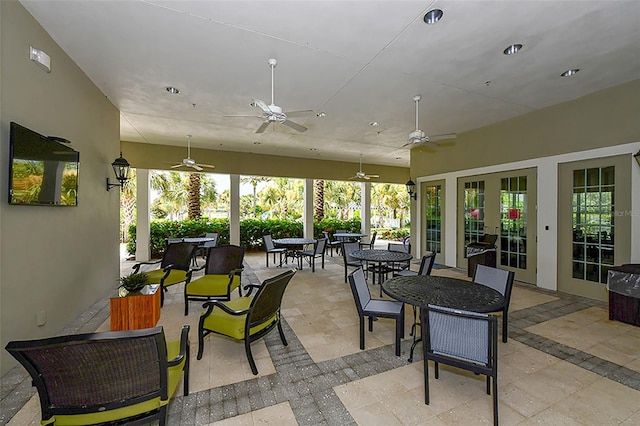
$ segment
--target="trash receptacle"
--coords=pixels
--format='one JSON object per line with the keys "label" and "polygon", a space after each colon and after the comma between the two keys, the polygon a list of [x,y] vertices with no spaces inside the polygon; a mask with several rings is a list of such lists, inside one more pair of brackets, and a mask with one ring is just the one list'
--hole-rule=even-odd
{"label": "trash receptacle", "polygon": [[615,320],[634,325],[640,326],[640,264],[626,264],[619,266],[615,266],[609,269],[608,273],[607,286],[609,293],[609,320]]}
{"label": "trash receptacle", "polygon": [[492,267],[496,267],[497,263],[496,256],[496,247],[497,235],[493,234],[485,234],[480,241],[469,243],[466,247],[466,256],[468,260],[468,276],[473,277],[477,265],[480,264]]}

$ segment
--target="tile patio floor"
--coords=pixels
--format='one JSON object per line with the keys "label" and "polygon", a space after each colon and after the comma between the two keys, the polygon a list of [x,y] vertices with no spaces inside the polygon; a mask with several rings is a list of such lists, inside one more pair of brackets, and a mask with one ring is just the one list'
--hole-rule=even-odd
{"label": "tile patio floor", "polygon": [[[411,339],[408,335],[412,310],[407,308],[406,333],[401,357],[393,356],[394,321],[380,318],[375,324],[373,333],[367,332],[365,351],[358,348],[358,317],[349,287],[344,282],[342,258],[327,256],[325,269],[316,268],[316,274],[306,267],[295,275],[286,291],[283,303],[284,328],[290,345],[283,347],[276,331],[254,344],[253,349],[259,371],[257,377],[251,374],[241,343],[212,335],[206,339],[203,360],[196,360],[199,305],[192,302],[189,317],[183,314],[182,285],[173,286],[167,294],[159,324],[164,326],[167,338],[177,338],[182,324],[191,324],[191,394],[184,398],[180,388],[170,404],[169,425],[465,425],[492,423],[491,397],[486,395],[484,378],[443,366],[437,382],[430,367],[431,405],[424,405],[423,368],[419,349],[413,364],[407,362]],[[640,425],[640,328],[608,320],[607,304],[574,296],[541,290],[533,286],[516,283],[511,300],[509,342],[499,344],[499,413],[501,425]],[[39,424],[39,404],[25,372],[16,367],[2,378],[2,401],[0,407],[0,425],[22,425]],[[109,330],[109,302],[106,296],[66,328],[65,333]],[[279,268],[265,268],[264,252],[247,254],[243,283],[258,282],[281,272]],[[466,277],[464,271],[443,268],[434,270],[433,274]],[[130,264],[123,263],[127,273]]]}

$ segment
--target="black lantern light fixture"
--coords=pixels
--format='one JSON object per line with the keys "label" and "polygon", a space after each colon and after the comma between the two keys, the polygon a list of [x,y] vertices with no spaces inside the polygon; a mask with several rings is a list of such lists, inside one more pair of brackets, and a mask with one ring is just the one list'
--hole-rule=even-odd
{"label": "black lantern light fixture", "polygon": [[415,200],[417,200],[417,194],[415,191],[416,185],[410,178],[408,182],[405,184],[408,192],[409,196]]}
{"label": "black lantern light fixture", "polygon": [[130,165],[127,160],[122,157],[122,152],[120,152],[120,157],[118,158],[111,164],[113,168],[114,172],[119,183],[110,183],[109,177],[107,180],[107,191],[114,187],[120,186],[122,188],[125,182],[129,179],[129,175]]}
{"label": "black lantern light fixture", "polygon": [[639,166],[640,166],[640,149],[635,155],[634,153],[634,157]]}

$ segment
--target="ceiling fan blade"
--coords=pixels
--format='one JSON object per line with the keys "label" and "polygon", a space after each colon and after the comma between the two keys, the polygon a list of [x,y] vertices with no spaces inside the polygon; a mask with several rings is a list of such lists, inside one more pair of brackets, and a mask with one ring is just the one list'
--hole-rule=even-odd
{"label": "ceiling fan blade", "polygon": [[183,164],[177,164],[175,165],[169,167],[171,168],[178,168],[183,166]]}
{"label": "ceiling fan blade", "polygon": [[300,132],[304,132],[308,129],[307,128],[301,125],[296,123],[289,120],[285,120],[285,121],[281,123]]}
{"label": "ceiling fan blade", "polygon": [[367,175],[368,178],[378,178],[381,176],[377,175]]}
{"label": "ceiling fan blade", "polygon": [[198,171],[202,171],[204,169],[197,164],[193,164],[195,165],[191,165],[190,167]]}
{"label": "ceiling fan blade", "polygon": [[269,125],[271,122],[267,120],[265,120],[255,132],[256,133],[263,133]]}
{"label": "ceiling fan blade", "polygon": [[458,136],[457,135],[456,133],[449,133],[447,134],[443,134],[431,136],[429,138],[429,142],[435,142],[441,140],[454,139]]}
{"label": "ceiling fan blade", "polygon": [[297,116],[302,116],[307,115],[314,112],[313,110],[293,110],[295,111],[291,111],[283,112],[288,116],[294,117]]}
{"label": "ceiling fan blade", "polygon": [[199,166],[203,168],[210,168],[212,169],[216,167],[214,165],[204,164],[198,163],[198,167]]}
{"label": "ceiling fan blade", "polygon": [[262,116],[250,115],[223,115],[223,117],[243,117],[258,118],[263,119],[263,117]]}
{"label": "ceiling fan blade", "polygon": [[268,105],[263,101],[259,99],[253,99],[252,101],[252,105],[254,105],[258,107],[264,111],[266,113],[271,114],[272,112]]}

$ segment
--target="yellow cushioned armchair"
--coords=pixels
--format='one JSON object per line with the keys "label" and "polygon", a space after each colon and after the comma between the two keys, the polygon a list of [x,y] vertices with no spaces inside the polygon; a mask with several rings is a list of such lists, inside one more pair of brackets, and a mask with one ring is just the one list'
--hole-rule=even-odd
{"label": "yellow cushioned armchair", "polygon": [[221,246],[208,248],[206,256],[206,262],[204,266],[196,270],[205,269],[205,274],[187,283],[184,288],[185,316],[188,316],[189,300],[218,300],[227,301],[231,299],[231,293],[237,288],[240,296],[242,296],[241,287],[241,274],[243,270],[243,263],[245,251],[244,247],[233,245],[225,245]]}
{"label": "yellow cushioned armchair", "polygon": [[[230,337],[234,339],[244,341],[245,351],[253,374],[257,375],[258,371],[251,352],[251,343],[263,337],[277,326],[282,343],[286,346],[287,342],[282,328],[280,308],[285,289],[297,270],[293,269],[266,280],[260,285],[249,285],[244,287],[250,291],[246,296],[225,302],[214,301],[203,304],[206,309],[200,316],[198,332],[199,343],[197,359],[202,359],[204,347],[204,339],[210,332]],[[256,297],[249,297],[253,289],[257,289]]]}
{"label": "yellow cushioned armchair", "polygon": [[103,332],[62,336],[26,341],[12,341],[7,344],[6,350],[21,363],[30,375],[39,395],[42,425],[58,425],[137,424],[146,424],[151,420],[157,419],[160,425],[166,425],[168,403],[184,375],[184,396],[188,395],[189,361],[189,325],[182,328],[180,341],[166,342],[163,327],[158,327],[131,331]]}
{"label": "yellow cushioned armchair", "polygon": [[[140,262],[132,266],[134,273],[144,273],[148,279],[148,284],[160,284],[161,288],[161,307],[164,303],[164,293],[169,286],[183,282],[188,283],[190,280],[193,272],[190,268],[193,257],[197,248],[197,244],[188,242],[174,242],[168,244],[167,248],[164,253],[162,259],[151,262]],[[159,266],[159,269],[145,271],[141,271],[141,267],[145,265],[150,265]]]}

